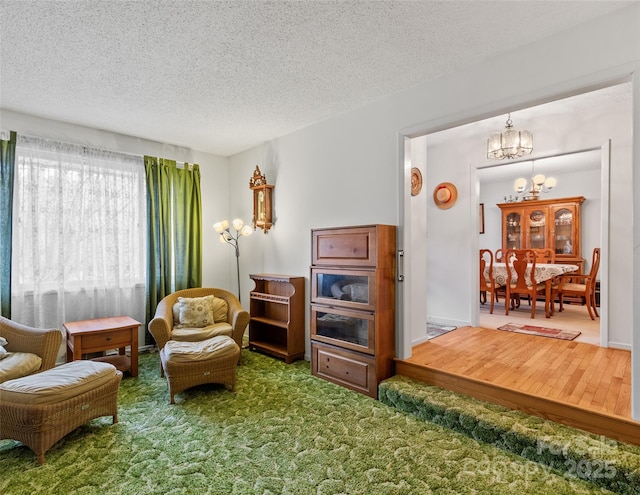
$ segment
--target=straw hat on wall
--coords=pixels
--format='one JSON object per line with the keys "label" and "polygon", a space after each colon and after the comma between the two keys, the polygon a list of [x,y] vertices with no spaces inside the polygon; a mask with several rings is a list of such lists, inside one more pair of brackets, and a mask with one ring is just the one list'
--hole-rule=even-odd
{"label": "straw hat on wall", "polygon": [[433,196],[435,204],[441,209],[448,209],[452,207],[455,203],[457,199],[457,189],[454,184],[448,182],[444,182],[439,184],[434,190]]}

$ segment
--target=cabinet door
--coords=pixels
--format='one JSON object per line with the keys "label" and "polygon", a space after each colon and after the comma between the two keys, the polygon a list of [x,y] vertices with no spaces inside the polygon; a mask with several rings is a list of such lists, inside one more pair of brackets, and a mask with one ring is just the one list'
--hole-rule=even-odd
{"label": "cabinet door", "polygon": [[551,213],[553,220],[553,224],[551,234],[551,246],[554,250],[557,257],[569,257],[574,258],[580,256],[579,247],[580,246],[579,239],[577,212],[576,206],[571,205],[563,205],[551,208]]}
{"label": "cabinet door", "polygon": [[344,270],[325,268],[311,268],[311,302],[356,309],[372,311],[375,309],[376,293],[376,285],[375,270]]}
{"label": "cabinet door", "polygon": [[371,355],[375,354],[375,316],[371,313],[347,310],[312,304],[311,309],[311,340],[320,341]]}
{"label": "cabinet door", "polygon": [[377,229],[375,226],[365,227],[334,229],[320,229],[312,230],[312,265],[317,266],[376,266],[378,257]]}
{"label": "cabinet door", "polygon": [[529,249],[543,249],[547,248],[548,222],[548,208],[539,207],[541,208],[529,208],[525,210],[527,229],[527,240],[525,247]]}
{"label": "cabinet door", "polygon": [[521,249],[525,246],[523,245],[522,226],[522,210],[516,210],[512,211],[505,211],[503,232],[505,233],[505,237],[503,240],[503,248],[506,252],[507,249]]}

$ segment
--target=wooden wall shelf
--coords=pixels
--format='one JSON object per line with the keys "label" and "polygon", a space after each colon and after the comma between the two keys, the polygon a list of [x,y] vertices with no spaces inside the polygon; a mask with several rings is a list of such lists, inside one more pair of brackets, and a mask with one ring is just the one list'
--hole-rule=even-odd
{"label": "wooden wall shelf", "polygon": [[305,317],[304,313],[305,293],[304,287],[305,283],[304,277],[268,274],[253,274],[249,277],[254,281],[255,287],[250,294],[250,312],[251,318],[249,328],[249,349],[263,352],[284,359],[287,364],[304,357],[305,345]]}

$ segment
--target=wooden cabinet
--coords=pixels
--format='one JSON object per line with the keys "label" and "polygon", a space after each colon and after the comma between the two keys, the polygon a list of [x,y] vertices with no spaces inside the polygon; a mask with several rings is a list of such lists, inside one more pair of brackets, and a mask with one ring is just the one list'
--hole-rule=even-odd
{"label": "wooden cabinet", "polygon": [[253,274],[249,277],[254,281],[255,287],[250,294],[250,306],[249,345],[250,349],[264,352],[283,359],[287,364],[297,359],[303,358],[305,349],[305,320],[304,303],[305,299],[304,288],[305,281],[303,277],[267,274]]}
{"label": "wooden cabinet", "polygon": [[311,303],[310,320],[312,373],[317,376],[373,397],[377,399],[378,383],[394,374],[393,360],[395,356],[395,267],[396,227],[388,225],[362,226],[312,230]]}
{"label": "wooden cabinet", "polygon": [[502,210],[502,249],[540,249],[549,248],[554,250],[556,258],[556,263],[567,263],[579,265],[581,270],[585,267],[581,252],[581,205],[585,200],[584,196],[546,200],[526,201],[515,203],[505,203],[496,205]]}

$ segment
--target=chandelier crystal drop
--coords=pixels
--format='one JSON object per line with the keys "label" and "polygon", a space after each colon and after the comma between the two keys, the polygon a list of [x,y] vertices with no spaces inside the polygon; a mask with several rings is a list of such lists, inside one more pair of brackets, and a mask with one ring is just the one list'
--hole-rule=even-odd
{"label": "chandelier crystal drop", "polygon": [[506,122],[505,131],[492,134],[488,139],[487,144],[487,157],[491,159],[514,159],[531,153],[533,149],[533,140],[531,132],[526,130],[520,131],[513,128],[513,124],[509,112],[508,117]]}

